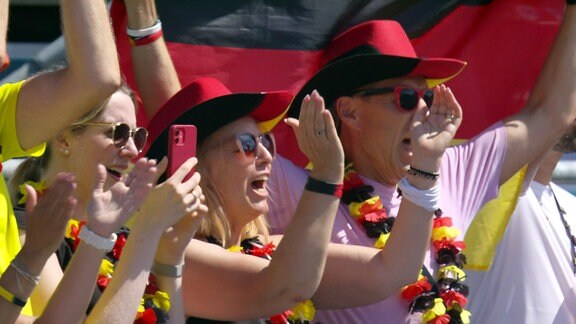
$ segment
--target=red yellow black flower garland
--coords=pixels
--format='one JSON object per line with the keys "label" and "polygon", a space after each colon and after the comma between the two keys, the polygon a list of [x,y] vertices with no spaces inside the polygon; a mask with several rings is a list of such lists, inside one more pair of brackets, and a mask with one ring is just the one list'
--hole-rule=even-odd
{"label": "red yellow black flower garland", "polygon": [[[438,210],[435,215],[431,241],[434,248],[436,261],[439,265],[436,282],[430,282],[427,277],[421,274],[418,281],[403,288],[402,293],[402,298],[408,301],[411,313],[422,312],[422,319],[424,323],[470,323],[470,313],[464,309],[467,303],[468,287],[462,283],[465,279],[465,274],[462,269],[467,260],[462,252],[465,246],[464,242],[455,240],[460,231],[452,226],[452,219],[442,215],[442,211]],[[376,239],[374,246],[378,248],[383,248],[393,227],[395,218],[388,215],[379,196],[373,194],[374,188],[364,183],[350,164],[346,166],[342,202],[349,205],[349,212],[363,227],[369,237]]]}
{"label": "red yellow black flower garland", "polygon": [[[167,323],[168,319],[168,314],[170,306],[170,302],[168,294],[158,289],[155,276],[151,273],[148,280],[142,300],[135,318],[134,323],[138,324]],[[112,277],[116,264],[121,256],[123,248],[129,235],[129,228],[123,227],[117,234],[117,240],[112,250],[108,252],[102,262],[98,276],[97,285],[102,292],[106,289]],[[78,237],[82,227],[87,223],[84,221],[79,221],[71,219],[68,224],[65,239],[72,251],[75,251],[80,241]]]}

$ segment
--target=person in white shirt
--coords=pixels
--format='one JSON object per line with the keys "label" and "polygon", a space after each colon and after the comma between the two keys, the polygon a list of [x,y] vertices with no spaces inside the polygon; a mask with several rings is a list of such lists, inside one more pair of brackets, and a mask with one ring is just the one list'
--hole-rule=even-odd
{"label": "person in white shirt", "polygon": [[491,268],[488,272],[468,271],[467,283],[470,287],[469,306],[477,323],[576,323],[576,209],[576,197],[551,181],[552,173],[563,154],[576,152],[576,123],[566,133],[551,150],[529,165],[524,183],[524,189],[498,248]]}

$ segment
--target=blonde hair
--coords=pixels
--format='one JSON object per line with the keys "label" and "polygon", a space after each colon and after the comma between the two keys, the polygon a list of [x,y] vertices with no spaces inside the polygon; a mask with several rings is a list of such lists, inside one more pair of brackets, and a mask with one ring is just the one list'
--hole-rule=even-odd
{"label": "blonde hair", "polygon": [[[42,179],[44,171],[48,166],[51,160],[52,152],[50,145],[47,145],[44,154],[38,157],[28,157],[21,162],[10,179],[8,186],[13,206],[17,206],[19,200],[22,196],[19,189],[20,185],[28,181],[40,182]],[[66,129],[75,134],[80,134],[85,128],[85,124],[94,121],[102,115],[111,97],[108,97],[103,103],[89,111],[79,119],[72,124]],[[124,81],[116,92],[120,92],[129,96],[137,107],[133,93],[129,86]]]}
{"label": "blonde hair", "polygon": [[[209,210],[207,216],[202,219],[201,223],[196,235],[205,238],[210,236],[216,238],[221,242],[223,247],[227,246],[228,242],[232,235],[229,221],[223,209],[223,196],[218,188],[210,178],[210,174],[207,169],[209,167],[202,163],[207,150],[202,150],[201,144],[198,153],[198,161],[197,170],[202,176],[200,183],[204,195],[206,199],[206,204]],[[243,230],[241,240],[258,236],[262,241],[269,242],[269,230],[264,215],[260,216],[246,224]]]}

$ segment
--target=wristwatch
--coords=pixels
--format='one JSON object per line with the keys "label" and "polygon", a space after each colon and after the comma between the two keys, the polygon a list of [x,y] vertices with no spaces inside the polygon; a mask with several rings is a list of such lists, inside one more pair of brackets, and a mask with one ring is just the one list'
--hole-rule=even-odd
{"label": "wristwatch", "polygon": [[112,250],[115,244],[117,237],[116,233],[112,233],[110,237],[108,238],[103,237],[97,234],[92,231],[85,225],[81,230],[78,237],[85,243],[90,245],[95,248],[103,251],[108,252]]}

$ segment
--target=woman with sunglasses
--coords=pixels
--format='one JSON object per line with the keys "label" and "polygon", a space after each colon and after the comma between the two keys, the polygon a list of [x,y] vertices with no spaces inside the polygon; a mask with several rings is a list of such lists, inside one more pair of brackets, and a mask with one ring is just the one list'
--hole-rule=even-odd
{"label": "woman with sunglasses", "polygon": [[[51,138],[61,129],[91,109],[113,93],[120,83],[119,65],[116,58],[114,42],[104,2],[89,0],[62,0],[57,1],[64,35],[67,58],[65,67],[49,72],[38,73],[23,80],[7,81],[14,78],[14,73],[0,85],[0,164],[13,158],[38,155],[43,151],[45,142]],[[0,168],[0,241],[0,276],[6,273],[8,278],[23,279],[23,275],[38,276],[47,257],[54,252],[49,250],[51,244],[47,244],[31,253],[27,248],[23,251],[5,180],[8,170]],[[25,301],[27,296],[35,287],[35,281],[12,281],[13,285],[0,285],[0,313],[3,321],[10,322],[11,317],[6,308],[16,308],[18,321],[27,321],[34,313],[30,304],[14,303],[12,296]],[[6,47],[6,41],[9,17],[10,0],[0,0],[0,72],[11,66]],[[45,243],[53,233],[41,233]],[[48,218],[56,215],[44,215]]]}
{"label": "woman with sunglasses", "polygon": [[[402,187],[404,194],[410,198],[403,203],[396,226],[405,241],[398,241],[387,250],[347,245],[327,245],[334,215],[341,193],[343,166],[343,151],[329,112],[324,109],[322,98],[315,91],[303,101],[299,122],[291,118],[288,122],[295,130],[301,148],[311,160],[313,167],[293,218],[284,236],[269,236],[264,218],[269,209],[267,184],[276,150],[273,136],[268,131],[282,118],[284,109],[291,101],[291,96],[274,99],[274,94],[215,94],[215,88],[224,88],[214,79],[199,79],[184,88],[169,100],[151,120],[149,127],[153,141],[147,156],[155,158],[166,154],[166,135],[171,124],[195,124],[198,129],[198,167],[209,213],[202,222],[195,239],[188,246],[184,271],[184,306],[191,324],[199,318],[223,320],[245,320],[272,316],[271,320],[309,321],[313,316],[313,304],[321,308],[348,307],[368,304],[385,298],[417,277],[427,243],[411,244],[413,234],[429,235],[438,192],[434,188],[436,181],[409,175]],[[426,117],[427,111],[421,106],[414,120],[414,145],[419,147],[415,159],[419,160],[424,149],[436,144],[433,151],[445,149],[459,125],[443,119]],[[447,88],[437,88],[437,103],[430,108],[432,113],[444,112],[460,116],[461,112]],[[398,267],[404,269],[402,274],[390,278],[385,274]],[[438,132],[430,139],[430,128]],[[347,288],[353,284],[354,292]]]}
{"label": "woman with sunglasses", "polygon": [[[57,253],[61,267],[56,263],[49,263],[42,275],[42,283],[38,289],[45,304],[55,292],[61,295],[48,305],[42,319],[48,322],[55,319],[64,322],[77,322],[86,311],[92,294],[92,300],[88,312],[96,305],[87,319],[97,322],[104,320],[112,322],[134,318],[143,295],[157,247],[160,246],[156,260],[166,267],[182,264],[184,249],[176,250],[164,242],[173,240],[187,242],[195,232],[194,221],[199,212],[205,209],[201,201],[202,195],[197,172],[188,180],[182,181],[195,164],[195,159],[190,159],[170,178],[161,185],[154,187],[141,205],[134,204],[126,206],[109,198],[101,198],[100,203],[95,203],[92,196],[132,184],[133,178],[127,175],[132,166],[132,162],[143,148],[147,137],[147,129],[136,127],[135,104],[127,87],[123,86],[104,103],[62,131],[50,143],[45,154],[41,157],[28,159],[21,164],[11,182],[13,192],[18,192],[18,184],[36,182],[36,189],[49,188],[57,172],[75,173],[77,206],[74,216],[75,222],[70,223],[66,240]],[[158,286],[167,291],[174,305],[180,305],[178,288],[180,280],[177,274],[168,273],[159,265],[156,278]],[[155,169],[155,162],[142,159],[135,163],[135,169],[149,170],[149,182],[133,185],[144,188],[149,187],[157,180],[156,172],[163,173],[168,163],[165,159]],[[158,314],[171,314],[178,319],[179,307],[152,306],[150,298],[145,307]],[[77,296],[67,303],[74,310],[61,314],[61,302],[72,288]],[[94,216],[94,209],[122,212],[122,216],[112,217],[109,212]],[[78,276],[72,278],[65,276],[62,280],[62,271],[70,266]],[[99,250],[85,253],[86,247],[79,242],[95,243]],[[124,228],[118,231],[128,217],[134,215],[130,229]],[[156,288],[149,285],[146,289],[153,294]],[[93,287],[98,277],[98,287]],[[137,316],[147,316],[145,311]],[[164,234],[168,227],[173,228]]]}

